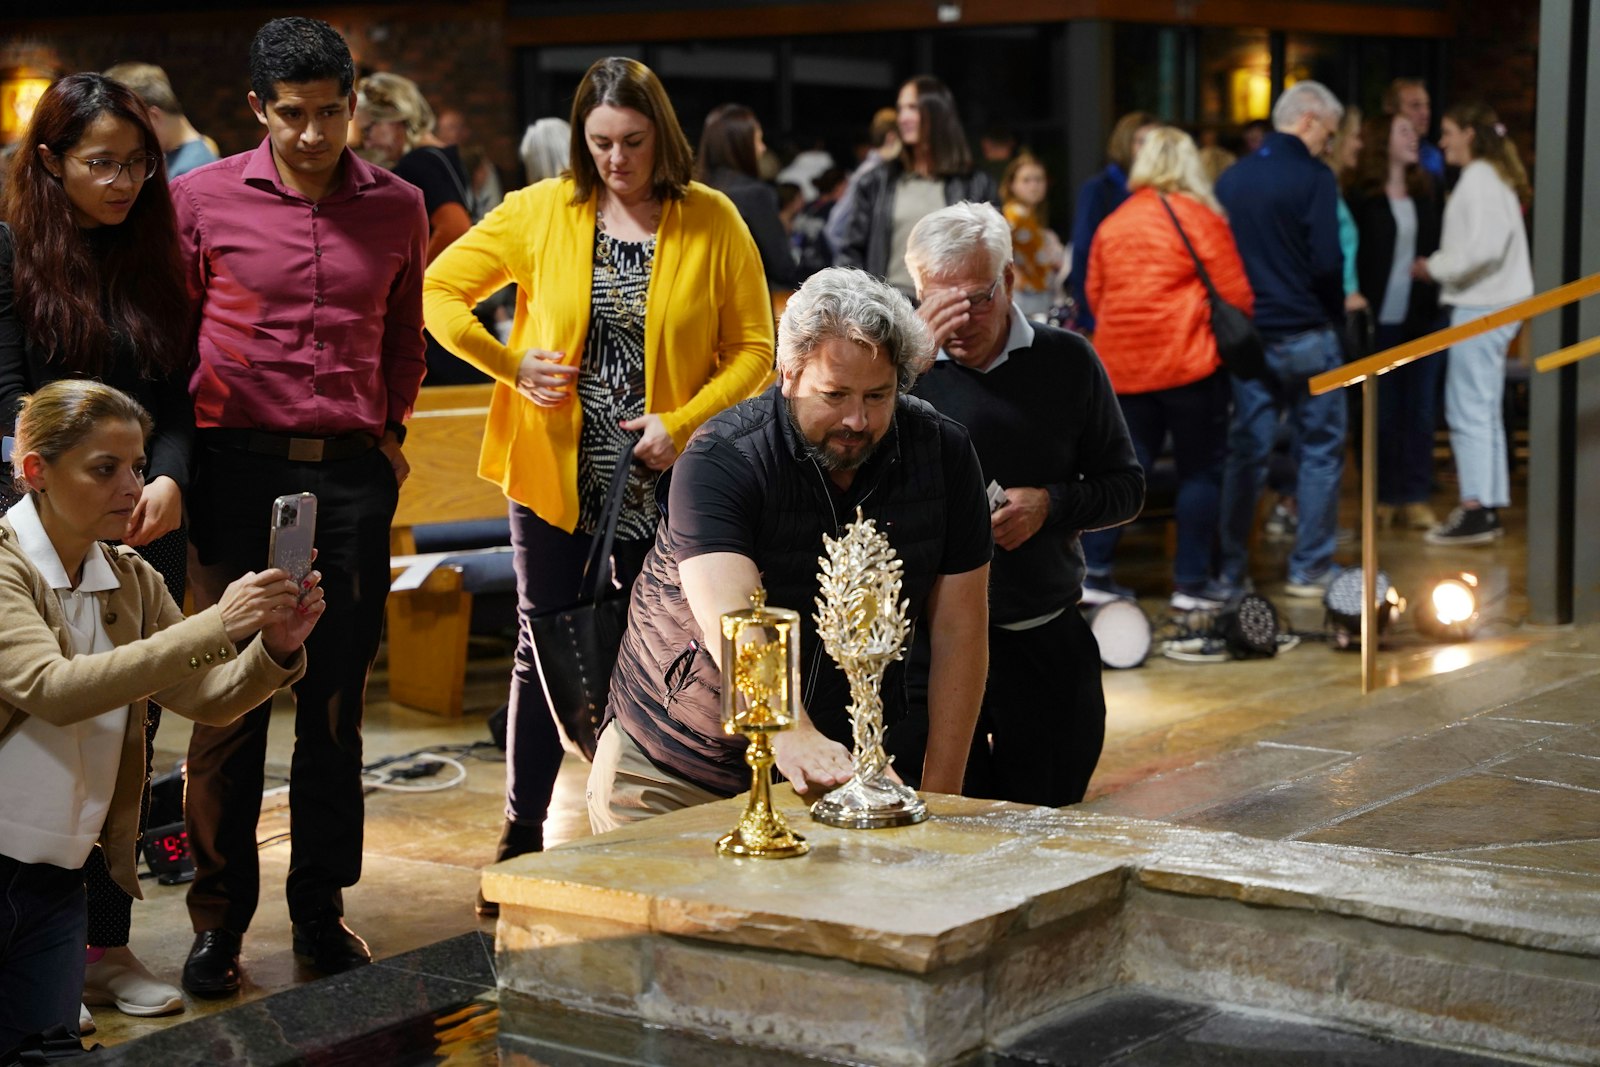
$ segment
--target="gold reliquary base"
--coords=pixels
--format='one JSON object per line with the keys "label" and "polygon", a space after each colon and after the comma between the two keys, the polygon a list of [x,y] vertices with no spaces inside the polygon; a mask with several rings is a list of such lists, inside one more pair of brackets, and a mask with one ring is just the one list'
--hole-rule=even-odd
{"label": "gold reliquary base", "polygon": [[721,855],[752,858],[786,858],[804,855],[810,847],[803,837],[793,832],[771,803],[771,769],[774,758],[767,730],[744,730],[750,741],[745,760],[752,770],[752,783],[748,805],[735,828],[718,841],[717,848]]}

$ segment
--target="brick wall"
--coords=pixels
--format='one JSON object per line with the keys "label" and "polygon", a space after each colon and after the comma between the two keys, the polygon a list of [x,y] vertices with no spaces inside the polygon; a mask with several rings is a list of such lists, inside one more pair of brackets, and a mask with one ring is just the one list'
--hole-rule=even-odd
{"label": "brick wall", "polygon": [[[56,24],[0,39],[0,70],[28,67],[55,74],[104,69],[119,61],[137,60],[157,63],[166,70],[193,124],[229,154],[254,147],[264,133],[248,107],[248,45],[259,23],[204,15],[162,15],[137,20],[92,19]],[[476,141],[484,146],[503,173],[520,174],[516,153],[521,131],[517,126],[510,51],[504,44],[504,22],[499,16],[467,5],[457,8],[433,7],[439,18],[416,9],[375,9],[371,14],[345,9],[330,22],[345,36],[360,69],[393,71],[415,80],[436,110],[452,105],[467,114]]]}

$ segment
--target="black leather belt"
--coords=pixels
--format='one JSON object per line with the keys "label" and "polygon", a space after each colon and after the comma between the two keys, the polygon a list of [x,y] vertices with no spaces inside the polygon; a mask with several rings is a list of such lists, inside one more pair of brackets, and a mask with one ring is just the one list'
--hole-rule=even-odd
{"label": "black leather belt", "polygon": [[196,435],[202,444],[282,458],[297,462],[323,462],[349,459],[366,453],[376,446],[377,438],[366,432],[355,432],[327,437],[303,436],[242,429],[199,429]]}

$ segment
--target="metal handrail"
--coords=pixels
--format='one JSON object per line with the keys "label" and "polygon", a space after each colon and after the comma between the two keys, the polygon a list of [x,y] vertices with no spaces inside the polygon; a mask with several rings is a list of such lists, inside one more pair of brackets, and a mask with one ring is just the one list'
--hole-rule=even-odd
{"label": "metal handrail", "polygon": [[1536,295],[1465,323],[1445,328],[1313,377],[1308,384],[1311,394],[1318,395],[1359,383],[1420,358],[1442,351],[1462,341],[1511,323],[1523,321],[1592,295],[1600,294],[1600,273],[1596,273]]}
{"label": "metal handrail", "polygon": [[[1378,413],[1377,382],[1380,375],[1502,326],[1526,320],[1600,292],[1600,273],[1596,273],[1534,296],[1468,322],[1437,331],[1311,378],[1307,384],[1311,395],[1319,395],[1360,383],[1363,389],[1362,508],[1361,524],[1363,597],[1361,621],[1362,694],[1367,694],[1377,687],[1377,626],[1376,465]],[[1600,336],[1540,358],[1535,365],[1539,371],[1548,371],[1600,352]]]}

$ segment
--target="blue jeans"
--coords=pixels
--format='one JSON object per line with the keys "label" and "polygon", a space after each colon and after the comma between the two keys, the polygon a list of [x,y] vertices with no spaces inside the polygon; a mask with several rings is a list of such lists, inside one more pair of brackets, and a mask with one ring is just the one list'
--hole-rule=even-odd
{"label": "blue jeans", "polygon": [[[1117,396],[1139,462],[1148,475],[1170,432],[1178,483],[1175,511],[1177,540],[1174,564],[1174,586],[1180,592],[1199,593],[1211,577],[1212,553],[1217,534],[1222,474],[1228,431],[1229,376],[1222,370],[1208,377],[1179,387]],[[1108,577],[1122,527],[1082,533],[1081,541],[1089,573]]]}
{"label": "blue jeans", "polygon": [[1342,474],[1346,427],[1346,400],[1341,391],[1311,397],[1306,384],[1311,377],[1342,365],[1342,347],[1336,331],[1326,327],[1266,342],[1267,376],[1255,381],[1233,380],[1234,409],[1222,490],[1222,578],[1229,586],[1242,587],[1248,574],[1248,546],[1272,442],[1280,420],[1287,417],[1296,435],[1298,532],[1288,565],[1289,581],[1303,582],[1322,577],[1331,567],[1336,541],[1338,496]]}
{"label": "blue jeans", "polygon": [[[1450,347],[1445,387],[1445,411],[1457,468],[1461,501],[1475,500],[1484,507],[1497,508],[1510,505],[1508,462],[1502,399],[1504,394],[1506,352],[1520,325],[1514,322]],[[1451,310],[1452,327],[1483,316],[1505,305],[1473,307],[1457,306]]]}
{"label": "blue jeans", "polygon": [[[1378,439],[1378,500],[1383,504],[1396,505],[1427,502],[1432,492],[1434,432],[1438,407],[1438,389],[1446,360],[1437,355],[1420,359],[1380,376],[1377,383],[1380,417]],[[1376,332],[1375,351],[1392,347],[1416,337],[1399,325],[1379,325]]]}
{"label": "blue jeans", "polygon": [[71,870],[44,863],[24,863],[0,854],[0,1058],[27,1037],[60,1024],[77,1033],[79,1005],[84,982],[87,917],[82,870]]}

